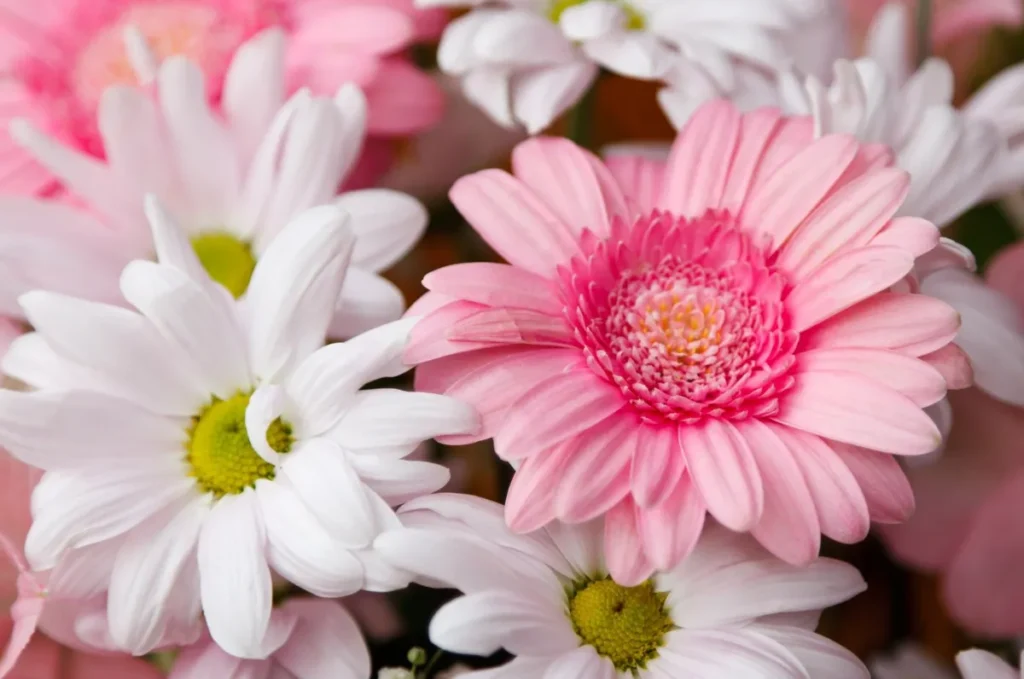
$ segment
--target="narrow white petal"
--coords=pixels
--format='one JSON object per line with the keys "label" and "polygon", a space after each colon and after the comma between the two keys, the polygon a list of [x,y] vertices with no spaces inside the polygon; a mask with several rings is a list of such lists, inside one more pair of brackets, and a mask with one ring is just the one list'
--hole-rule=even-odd
{"label": "narrow white petal", "polygon": [[280,417],[285,409],[286,395],[283,388],[275,385],[265,385],[258,388],[251,396],[245,412],[245,423],[250,444],[260,457],[267,462],[276,466],[280,460],[280,454],[271,447],[267,439],[267,431],[273,421]]}
{"label": "narrow white petal", "polygon": [[353,266],[348,269],[329,330],[329,336],[333,338],[349,338],[368,331],[381,325],[398,320],[405,310],[405,300],[398,287],[383,277]]}
{"label": "narrow white petal", "polygon": [[231,129],[236,134],[236,143],[242,148],[243,160],[249,160],[256,153],[257,145],[270,128],[274,119],[284,100],[285,35],[280,28],[271,28],[260,33],[242,45],[236,52],[225,76],[222,107]]}
{"label": "narrow white petal", "polygon": [[370,673],[370,657],[363,637],[354,619],[338,602],[317,600],[306,598],[293,598],[282,605],[282,609],[296,616],[298,623],[296,634],[275,654],[274,659],[299,679],[366,679]]}
{"label": "narrow white petal", "polygon": [[451,477],[450,471],[442,465],[423,461],[381,459],[371,455],[353,455],[350,459],[363,481],[371,489],[379,495],[391,506],[397,506],[413,499],[441,490],[449,481]]}
{"label": "narrow white petal", "polygon": [[611,661],[598,655],[594,648],[590,646],[581,646],[575,650],[565,654],[554,660],[543,675],[543,679],[577,679],[583,677],[590,679],[613,679],[617,678],[617,673]]}
{"label": "narrow white petal", "polygon": [[387,189],[367,189],[343,194],[335,201],[335,205],[349,214],[356,241],[352,257],[353,265],[374,272],[382,271],[401,259],[419,240],[427,226],[428,214],[424,206],[416,199],[400,192]]}
{"label": "narrow white petal", "polygon": [[578,101],[592,84],[598,73],[598,66],[589,60],[582,60],[553,67],[544,68],[517,78],[513,85],[513,109],[515,119],[522,123],[530,134],[536,134],[548,127],[555,119]]}
{"label": "narrow white petal", "polygon": [[157,196],[148,193],[144,200],[144,209],[151,228],[157,260],[161,263],[181,270],[193,280],[205,287],[213,285],[213,281],[200,262],[186,234],[164,208]]}
{"label": "narrow white petal", "polygon": [[267,656],[263,644],[269,628],[272,600],[272,585],[270,571],[266,558],[266,535],[255,492],[248,488],[244,493],[221,498],[213,508],[199,537],[198,555],[203,611],[213,639],[226,651],[239,657],[259,659]]}
{"label": "narrow white petal", "polygon": [[123,31],[123,36],[126,54],[139,83],[145,85],[149,85],[155,80],[159,66],[159,61],[141,30],[136,25],[127,25]]}
{"label": "narrow white petal", "polygon": [[473,408],[457,400],[434,394],[386,389],[374,389],[357,393],[352,405],[338,424],[326,435],[345,448],[354,450],[372,448],[413,445],[438,436],[473,433],[479,425],[479,417]]}

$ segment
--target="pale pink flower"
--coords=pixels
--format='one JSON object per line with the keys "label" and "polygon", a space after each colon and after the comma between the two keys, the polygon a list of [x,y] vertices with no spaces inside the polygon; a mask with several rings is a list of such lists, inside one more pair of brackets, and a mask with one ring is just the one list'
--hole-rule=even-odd
{"label": "pale pink flower", "polygon": [[244,660],[225,653],[207,634],[196,644],[181,650],[168,679],[212,679],[216,677],[266,677],[272,679],[369,679],[371,669],[368,649],[352,615],[338,602],[302,597],[288,600],[273,610],[271,625],[285,629],[268,658],[261,660]]}
{"label": "pale pink flower", "polygon": [[[414,66],[405,52],[415,40],[437,36],[445,19],[438,11],[415,9],[412,0],[108,0],[3,0],[0,6],[0,67],[7,76],[0,87],[0,129],[14,117],[25,117],[72,147],[99,156],[104,152],[96,122],[96,109],[107,86],[137,83],[132,51],[125,46],[124,33],[129,26],[140,33],[160,60],[179,54],[195,61],[207,77],[209,100],[230,112],[240,105],[258,105],[258,101],[239,102],[229,83],[232,55],[244,42],[265,29],[278,26],[288,33],[287,65],[283,70],[269,63],[265,70],[248,74],[262,81],[270,94],[276,86],[293,90],[304,87],[329,95],[345,82],[357,83],[366,93],[370,104],[369,129],[374,141],[406,136],[429,127],[440,118],[444,99],[432,80]],[[56,178],[5,137],[0,142],[0,189],[6,192],[35,193],[53,188]]]}
{"label": "pale pink flower", "polygon": [[950,395],[952,430],[943,454],[931,464],[914,466],[906,470],[919,505],[915,514],[903,525],[886,527],[882,535],[897,558],[914,567],[942,574],[944,595],[949,611],[960,624],[979,634],[1010,637],[1024,631],[1024,587],[1013,568],[1006,568],[1024,558],[1024,456],[1021,449],[1024,433],[1024,311],[1019,293],[1023,251],[1018,246],[994,259],[987,274],[989,287],[964,278],[969,275],[955,267],[940,269],[923,280],[926,291],[943,296],[964,312],[964,336],[957,339],[971,355],[980,388]]}
{"label": "pale pink flower", "polygon": [[466,263],[432,272],[423,282],[430,291],[411,311],[426,316],[413,331],[405,360],[419,364],[417,386],[474,403],[483,417],[483,431],[454,443],[494,437],[497,454],[518,466],[505,509],[515,530],[530,531],[557,519],[578,523],[607,513],[609,569],[623,583],[637,583],[657,568],[669,568],[691,551],[709,513],[730,529],[750,532],[775,554],[793,563],[806,563],[818,554],[820,533],[848,543],[864,539],[871,519],[890,523],[906,518],[913,506],[912,494],[893,455],[924,455],[940,445],[940,433],[922,409],[944,397],[947,379],[928,361],[946,356],[960,322],[953,308],[919,293],[890,291],[939,240],[937,228],[920,218],[893,218],[909,188],[906,172],[890,167],[888,153],[841,134],[814,140],[810,119],[785,119],[772,109],[741,116],[731,104],[719,101],[703,106],[680,135],[666,164],[641,157],[617,156],[606,165],[564,139],[536,139],[520,145],[513,154],[514,176],[492,169],[459,180],[450,195],[467,220],[510,264]]}
{"label": "pale pink flower", "polygon": [[856,568],[839,561],[821,557],[800,568],[776,559],[749,537],[716,527],[707,531],[692,554],[675,568],[660,572],[631,588],[609,579],[601,521],[572,525],[556,523],[530,534],[516,535],[504,525],[500,504],[470,496],[442,494],[408,503],[399,512],[404,527],[379,536],[375,547],[398,567],[411,571],[427,586],[459,589],[463,594],[438,609],[429,626],[430,641],[449,652],[488,657],[502,648],[515,657],[503,667],[461,674],[467,679],[502,677],[520,679],[660,679],[690,677],[722,677],[867,679],[867,670],[853,654],[814,632],[822,609],[848,599],[867,588]]}

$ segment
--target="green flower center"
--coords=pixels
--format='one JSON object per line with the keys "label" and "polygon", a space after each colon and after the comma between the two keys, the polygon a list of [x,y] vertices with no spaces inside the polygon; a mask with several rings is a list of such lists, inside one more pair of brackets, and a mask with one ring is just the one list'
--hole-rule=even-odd
{"label": "green flower center", "polygon": [[249,244],[230,234],[223,232],[208,232],[200,235],[192,239],[192,245],[201,263],[213,280],[223,285],[238,299],[246,290],[256,265],[256,259]]}
{"label": "green flower center", "polygon": [[[551,0],[548,14],[551,20],[555,23],[559,22],[562,14],[568,9],[572,7],[584,4],[590,0]],[[618,0],[618,4],[624,9],[627,15],[627,28],[630,30],[641,30],[645,28],[645,20],[643,15],[625,0]]]}
{"label": "green flower center", "polygon": [[569,597],[569,613],[574,629],[584,644],[592,646],[599,654],[611,660],[618,671],[627,672],[644,668],[648,662],[656,657],[667,633],[675,627],[665,606],[666,595],[656,591],[651,580],[632,588],[623,587],[609,578],[579,584]]}
{"label": "green flower center", "polygon": [[[216,399],[195,417],[189,430],[186,458],[190,466],[190,472],[201,490],[219,496],[242,493],[246,488],[254,487],[258,479],[274,479],[274,466],[261,458],[250,443],[245,423],[245,413],[251,394],[238,394],[226,400]],[[279,453],[288,453],[294,441],[291,426],[277,418],[267,429],[267,441],[271,448]]]}

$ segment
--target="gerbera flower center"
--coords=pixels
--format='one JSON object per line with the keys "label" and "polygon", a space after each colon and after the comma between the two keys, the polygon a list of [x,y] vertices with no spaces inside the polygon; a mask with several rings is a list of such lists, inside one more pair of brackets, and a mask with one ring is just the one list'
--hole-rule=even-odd
{"label": "gerbera flower center", "polygon": [[[568,9],[575,6],[586,4],[589,0],[552,0],[548,13],[551,20],[557,24],[560,20],[563,13]],[[617,4],[621,5],[627,16],[627,28],[630,30],[642,30],[645,26],[645,20],[643,15],[629,3],[624,0],[619,0]]]}
{"label": "gerbera flower center", "polygon": [[782,296],[787,284],[784,274],[774,269],[764,249],[737,227],[729,214],[711,212],[694,221],[655,212],[631,225],[616,223],[611,238],[596,243],[561,276],[569,324],[573,326],[592,369],[618,386],[644,418],[694,422],[706,417],[742,418],[776,412],[780,393],[790,388],[797,334],[787,331]]}
{"label": "gerbera flower center", "polygon": [[[190,466],[190,472],[201,490],[219,496],[242,493],[246,488],[254,487],[258,479],[274,479],[274,466],[261,458],[251,446],[245,423],[245,414],[251,394],[238,394],[226,400],[216,399],[194,418],[189,433],[186,458]],[[294,441],[290,425],[278,418],[267,429],[267,441],[271,448],[279,453],[288,453]]]}
{"label": "gerbera flower center", "polygon": [[193,247],[202,265],[213,279],[223,285],[238,299],[246,290],[256,265],[256,259],[250,245],[233,235],[222,232],[210,232],[195,237],[192,241]]}
{"label": "gerbera flower center", "polygon": [[664,645],[665,635],[675,627],[665,605],[666,595],[656,591],[651,580],[635,587],[623,587],[609,578],[599,580],[586,582],[576,588],[569,598],[569,613],[574,629],[582,642],[593,647],[599,654],[610,659],[618,671],[628,672],[645,667],[646,663],[657,657],[658,649]]}

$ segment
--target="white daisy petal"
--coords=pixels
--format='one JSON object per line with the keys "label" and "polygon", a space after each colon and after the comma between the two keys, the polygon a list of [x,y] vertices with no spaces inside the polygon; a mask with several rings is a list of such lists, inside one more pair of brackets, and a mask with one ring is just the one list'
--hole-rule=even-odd
{"label": "white daisy petal", "polygon": [[278,28],[271,28],[264,31],[240,47],[235,53],[224,79],[224,89],[222,97],[222,107],[238,143],[247,146],[243,149],[244,159],[250,159],[257,151],[251,140],[259,140],[270,127],[284,100],[285,89],[284,72],[285,34]]}
{"label": "white daisy petal", "polygon": [[358,474],[348,460],[345,452],[335,444],[324,439],[314,439],[303,443],[287,455],[279,473],[294,487],[309,510],[337,543],[350,548],[366,547],[372,542],[378,530],[368,493],[372,492],[364,486]]}
{"label": "white daisy petal", "polygon": [[329,336],[333,338],[348,338],[370,330],[384,324],[398,320],[405,310],[405,300],[398,287],[383,277],[353,266],[348,269],[329,330]]}
{"label": "white daisy petal", "polygon": [[212,637],[226,651],[239,657],[261,659],[268,654],[262,643],[268,631],[272,604],[272,582],[265,554],[266,534],[254,491],[248,490],[242,494],[221,498],[210,513],[199,537],[198,554],[203,610]]}
{"label": "white daisy petal", "polygon": [[592,646],[581,646],[575,650],[565,654],[554,660],[543,675],[543,679],[575,679],[579,677],[586,677],[596,679],[615,679],[617,673],[611,661],[598,655]]}
{"label": "white daisy petal", "polygon": [[294,405],[289,412],[289,419],[301,436],[314,436],[322,433],[335,425],[356,396],[356,392],[365,384],[378,379],[400,375],[408,370],[401,357],[409,335],[417,319],[408,318],[385,325],[357,336],[345,342],[331,344],[316,351],[298,366],[287,382],[288,395]]}
{"label": "white daisy petal", "polygon": [[[111,635],[120,647],[136,655],[151,651],[159,645],[164,634],[167,617],[163,609],[171,599],[198,601],[199,591],[175,586],[182,570],[193,567],[200,530],[210,510],[207,498],[194,497],[183,506],[167,512],[165,516],[140,526],[119,550],[111,576],[108,606]],[[194,609],[198,620],[198,606]]]}
{"label": "white daisy petal", "polygon": [[151,228],[155,252],[159,262],[179,269],[205,288],[212,285],[212,279],[203,267],[185,233],[166,210],[154,194],[147,194],[144,200],[145,212]]}
{"label": "white daisy petal", "polygon": [[423,461],[397,460],[388,460],[369,455],[354,455],[349,459],[366,485],[379,495],[391,506],[397,506],[413,499],[441,490],[449,481],[451,477],[450,471],[442,465]]}
{"label": "white daisy petal", "polygon": [[306,506],[298,494],[283,483],[261,482],[255,486],[267,532],[269,561],[274,570],[302,588],[318,596],[333,598],[345,596],[361,589],[363,584],[363,571],[361,563],[351,552],[334,540]]}
{"label": "white daisy petal", "polygon": [[353,265],[369,271],[378,272],[388,268],[403,257],[421,237],[427,226],[428,214],[424,206],[416,199],[400,192],[387,189],[367,189],[343,194],[333,203],[351,216],[351,226],[356,237],[356,241],[352,256]]}
{"label": "white daisy petal", "polygon": [[361,633],[354,619],[338,602],[313,600],[308,598],[293,598],[282,604],[282,610],[295,615],[298,620],[298,631],[274,656],[275,661],[297,677],[304,679],[363,679],[370,675],[370,657]]}
{"label": "white daisy petal", "polygon": [[280,454],[272,448],[267,439],[267,432],[272,422],[278,419],[284,411],[286,406],[286,396],[283,388],[275,385],[266,385],[258,388],[251,396],[245,412],[245,422],[249,441],[256,453],[265,461],[276,466],[281,458]]}
{"label": "white daisy petal", "polygon": [[347,449],[353,450],[400,446],[414,446],[427,439],[445,435],[472,433],[479,425],[478,415],[471,407],[453,399],[435,394],[406,392],[392,389],[374,389],[358,393],[344,416],[325,436]]}

